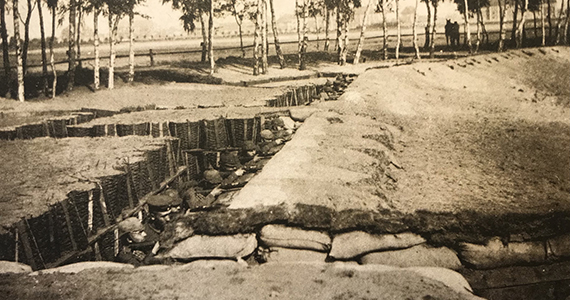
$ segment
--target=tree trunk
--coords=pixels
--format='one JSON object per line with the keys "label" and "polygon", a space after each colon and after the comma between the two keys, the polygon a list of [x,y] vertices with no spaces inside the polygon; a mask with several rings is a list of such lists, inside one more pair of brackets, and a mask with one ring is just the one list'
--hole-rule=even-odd
{"label": "tree trunk", "polygon": [[375,0],[369,0],[365,11],[362,19],[362,23],[360,37],[357,46],[357,50],[355,55],[353,64],[358,64],[360,59],[361,54],[365,39],[366,22],[367,18],[367,17],[372,6],[372,2]]}
{"label": "tree trunk", "polygon": [[24,23],[24,41],[22,49],[22,60],[24,76],[27,74],[28,67],[27,61],[29,46],[29,30],[31,18],[33,10],[33,5],[31,0],[27,0],[27,10],[26,19]]}
{"label": "tree trunk", "polygon": [[204,13],[200,8],[199,11],[199,17],[201,25],[201,29],[202,37],[203,40],[201,45],[202,47],[201,61],[202,63],[206,62],[206,61],[208,54],[208,43],[207,32],[205,23],[204,18]]}
{"label": "tree trunk", "polygon": [[299,68],[300,68],[302,56],[301,51],[302,47],[301,24],[300,16],[301,12],[299,11],[299,7],[298,0],[295,0],[295,12],[297,24],[298,45],[298,52]]}
{"label": "tree trunk", "polygon": [[469,20],[468,15],[469,8],[468,4],[468,0],[464,0],[464,9],[465,7],[464,15],[465,25],[464,23],[465,35],[464,41],[466,45],[467,45],[469,50],[469,54],[473,53],[472,52],[472,49],[471,36]]}
{"label": "tree trunk", "polygon": [[75,9],[76,3],[75,5],[75,0],[70,0],[69,17],[69,23],[68,46],[68,82],[66,90],[68,91],[72,91],[74,86],[75,80],[76,48],[75,45],[75,28],[76,20]]}
{"label": "tree trunk", "polygon": [[215,62],[213,48],[213,33],[214,23],[213,21],[214,17],[213,0],[211,0],[210,3],[209,12],[208,33],[208,50],[210,66],[210,75],[214,75],[215,66]]}
{"label": "tree trunk", "polygon": [[430,31],[432,30],[431,21],[431,8],[430,1],[432,0],[425,0],[426,7],[427,11],[427,20],[425,30],[425,39],[423,48],[426,50],[430,47],[431,43],[430,42]]}
{"label": "tree trunk", "polygon": [[387,31],[386,12],[385,14],[386,6],[386,0],[380,0],[381,9],[382,17],[383,38],[383,59],[386,60],[388,59],[388,54],[387,41],[388,37],[387,35]]}
{"label": "tree trunk", "polygon": [[42,60],[42,90],[44,95],[48,97],[48,74],[47,65],[46,44],[45,31],[44,26],[43,13],[41,5],[41,0],[37,0],[37,4],[39,17],[40,29],[41,52]]}
{"label": "tree trunk", "polygon": [[417,13],[419,4],[419,0],[416,0],[415,3],[414,15],[413,24],[413,46],[415,50],[415,58],[417,59],[421,59],[417,38]]}
{"label": "tree trunk", "polygon": [[274,38],[274,44],[276,52],[277,55],[279,60],[280,68],[283,69],[286,67],[286,63],[283,55],[279,39],[279,36],[276,21],[273,0],[269,0],[271,13],[272,27]]}
{"label": "tree trunk", "polygon": [[318,51],[319,49],[319,32],[318,19],[317,15],[314,16],[315,22],[316,39],[316,45]]}
{"label": "tree trunk", "polygon": [[339,7],[337,7],[336,10],[337,14],[336,18],[337,20],[337,24],[336,28],[337,32],[336,42],[337,48],[336,46],[337,56],[337,60],[338,64],[341,64],[342,48],[342,22],[343,14]]}
{"label": "tree trunk", "polygon": [[564,1],[561,1],[561,6],[557,20],[556,29],[555,33],[556,37],[555,44],[558,45],[560,44],[561,40],[561,34],[562,18],[564,11]]}
{"label": "tree trunk", "polygon": [[570,22],[570,0],[568,0],[566,6],[566,18],[564,30],[563,40],[564,44],[568,44],[568,43],[570,40],[569,34],[570,34],[569,30]]}
{"label": "tree trunk", "polygon": [[432,36],[430,40],[430,58],[434,58],[435,54],[435,43],[437,27],[437,20],[438,4],[439,0],[435,0],[434,2],[433,0],[434,11],[433,26],[432,33],[431,31]]}
{"label": "tree trunk", "polygon": [[76,37],[76,43],[77,51],[76,58],[78,65],[79,69],[80,68],[82,67],[81,54],[81,28],[83,11],[81,3],[79,3],[77,10],[77,16]]}
{"label": "tree trunk", "polygon": [[330,42],[329,37],[330,15],[330,11],[326,5],[325,7],[325,42],[323,50],[326,51],[328,51]]}
{"label": "tree trunk", "polygon": [[51,7],[52,20],[51,24],[52,26],[52,30],[49,44],[50,52],[50,65],[52,73],[53,78],[52,85],[51,98],[55,98],[56,96],[57,88],[56,90],[57,84],[57,71],[55,67],[55,63],[54,50],[53,52],[55,37],[56,23],[57,13],[56,15],[57,10],[57,6],[55,6]]}
{"label": "tree trunk", "polygon": [[547,18],[549,30],[548,39],[549,37],[549,43],[553,42],[552,41],[552,24],[551,9],[551,5],[550,0],[546,0],[547,4],[547,8],[548,10],[547,14]]}
{"label": "tree trunk", "polygon": [[399,4],[399,0],[395,0],[396,8],[396,12],[397,32],[397,43],[395,51],[396,60],[396,64],[400,63],[399,62],[399,51],[401,43],[401,26],[400,21]]}
{"label": "tree trunk", "polygon": [[479,13],[480,11],[480,5],[479,0],[477,0],[476,23],[476,38],[475,53],[478,53],[481,42],[481,25],[480,27],[481,21],[481,14]]}
{"label": "tree trunk", "polygon": [[262,41],[261,56],[262,54],[261,61],[261,73],[263,74],[267,74],[268,68],[268,49],[267,44],[268,46],[267,23],[267,0],[262,0],[262,15],[261,13],[262,20],[261,27]]}
{"label": "tree trunk", "polygon": [[95,8],[94,15],[94,70],[94,89],[99,91],[100,87],[100,65],[99,38],[98,19],[100,12],[100,8]]}
{"label": "tree trunk", "polygon": [[481,30],[483,35],[482,42],[484,44],[488,44],[489,42],[489,35],[487,31],[481,9],[478,10],[480,20]]}
{"label": "tree trunk", "polygon": [[134,80],[135,73],[134,68],[135,63],[134,42],[134,7],[131,7],[129,13],[129,65],[128,82],[133,82]]}
{"label": "tree trunk", "polygon": [[521,18],[519,23],[517,27],[517,34],[516,47],[518,48],[522,47],[524,32],[523,34],[524,29],[525,19],[525,14],[528,7],[528,0],[523,0],[523,5],[521,8]]}
{"label": "tree trunk", "polygon": [[532,11],[533,17],[534,27],[533,25],[534,31],[534,37],[536,38],[538,37],[538,33],[537,20],[536,11]]}
{"label": "tree trunk", "polygon": [[301,48],[301,59],[299,67],[300,70],[305,70],[306,68],[306,53],[308,45],[308,28],[307,21],[308,17],[307,0],[303,0],[303,36]]}
{"label": "tree trunk", "polygon": [[336,31],[337,35],[335,39],[335,44],[334,51],[338,52],[340,38],[339,37],[341,33],[340,28],[339,10],[337,6],[334,10],[336,22]]}
{"label": "tree trunk", "polygon": [[25,102],[24,89],[24,73],[23,68],[22,53],[20,37],[20,17],[18,9],[18,0],[13,0],[13,10],[14,32],[14,37],[16,44],[16,48],[17,70],[17,78],[18,88],[17,99],[21,102]]}
{"label": "tree trunk", "polygon": [[261,12],[261,1],[263,0],[257,0],[257,10],[255,22],[254,43],[253,55],[254,61],[253,75],[259,75],[260,68],[259,64],[260,60],[259,55],[260,50],[260,46],[259,42],[261,38],[260,34]]}
{"label": "tree trunk", "polygon": [[505,34],[504,22],[506,10],[505,4],[506,6],[506,0],[498,0],[499,12],[499,37],[497,51],[501,53],[504,49],[504,41],[506,37]]}
{"label": "tree trunk", "polygon": [[[238,15],[238,14],[236,6],[236,1],[233,1],[234,16],[237,24],[238,26],[240,42],[240,47],[242,54],[242,58],[245,58],[245,54],[246,55],[243,43],[243,39],[242,26],[243,21]],[[270,0],[272,1],[274,0]]]}
{"label": "tree trunk", "polygon": [[342,65],[346,64],[347,59],[349,40],[349,31],[348,27],[349,19],[349,14],[345,12],[344,16],[343,25],[343,32],[344,38],[343,45],[342,50],[343,48],[342,55]]}
{"label": "tree trunk", "polygon": [[10,97],[11,91],[11,71],[9,57],[9,44],[6,26],[6,4],[7,4],[5,0],[0,0],[0,28],[1,32],[3,57],[4,77],[4,81],[6,94],[1,96],[5,96],[6,98]]}
{"label": "tree trunk", "polygon": [[514,0],[513,20],[511,35],[511,43],[516,44],[516,36],[518,20],[518,14],[519,4],[519,0]]}
{"label": "tree trunk", "polygon": [[541,30],[541,46],[545,46],[545,37],[546,33],[545,29],[544,10],[544,6],[541,0],[540,7],[540,12]]}
{"label": "tree trunk", "polygon": [[[113,19],[113,15],[110,11],[109,14],[109,44],[110,48],[109,57],[109,64],[108,71],[109,75],[108,80],[108,89],[114,89],[114,73],[115,55],[116,57],[115,48],[115,37],[117,30],[115,23]],[[118,19],[118,16],[115,18]]]}

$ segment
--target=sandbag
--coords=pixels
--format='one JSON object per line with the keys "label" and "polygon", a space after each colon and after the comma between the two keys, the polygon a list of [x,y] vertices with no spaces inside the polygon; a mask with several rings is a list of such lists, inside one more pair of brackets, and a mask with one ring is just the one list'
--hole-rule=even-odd
{"label": "sandbag", "polygon": [[320,252],[311,250],[291,249],[279,247],[272,247],[262,252],[265,253],[264,257],[267,262],[324,262],[327,256],[327,253]]}
{"label": "sandbag", "polygon": [[76,263],[55,268],[42,270],[30,273],[31,276],[42,274],[65,273],[78,273],[85,270],[94,269],[133,269],[134,265],[121,263],[104,261],[91,261],[89,262],[84,262]]}
{"label": "sandbag", "polygon": [[15,273],[28,273],[32,272],[32,268],[29,266],[25,264],[16,262],[8,261],[0,261],[0,274]]}
{"label": "sandbag", "polygon": [[563,234],[565,235],[558,236],[547,240],[548,257],[555,259],[563,257],[570,257],[570,234]]}
{"label": "sandbag", "polygon": [[466,243],[462,243],[460,254],[462,260],[476,268],[483,269],[495,268],[520,264],[533,264],[546,262],[546,252],[544,242],[515,242],[504,245],[499,237],[491,239],[486,245],[481,245]]}
{"label": "sandbag", "polygon": [[282,117],[278,117],[283,120],[284,124],[284,129],[290,130],[294,130],[296,128],[296,124],[294,120],[289,117],[281,116]]}
{"label": "sandbag", "polygon": [[300,249],[304,249],[320,251],[329,251],[331,244],[331,239],[326,233],[315,231],[305,230],[297,228],[289,227],[282,225],[265,225],[260,232],[260,240],[266,245],[270,247],[278,247]]}
{"label": "sandbag", "polygon": [[298,122],[303,122],[309,117],[313,114],[318,111],[318,109],[302,107],[297,107],[299,108],[290,108],[289,110],[291,119]]}
{"label": "sandbag", "polygon": [[460,293],[474,293],[470,285],[466,279],[459,273],[455,271],[446,268],[436,267],[410,267],[403,270],[409,270],[421,275],[432,279],[437,280],[443,283],[447,286]]}
{"label": "sandbag", "polygon": [[418,235],[411,233],[376,235],[371,234],[361,231],[355,231],[347,233],[341,234],[334,237],[332,243],[332,248],[329,255],[337,259],[349,259],[365,253],[384,250],[408,248],[418,244],[425,243],[425,239]]}
{"label": "sandbag", "polygon": [[239,235],[225,236],[212,236],[198,235],[190,237],[178,243],[171,249],[162,254],[160,254],[156,257],[163,258],[189,259],[204,258],[239,258],[251,255],[257,246],[256,236],[253,234],[237,234]]}
{"label": "sandbag", "polygon": [[437,267],[451,269],[458,269],[462,266],[455,252],[447,247],[433,248],[425,244],[421,244],[408,249],[389,251],[373,252],[365,255],[360,258],[360,263],[365,264],[378,264],[405,267]]}

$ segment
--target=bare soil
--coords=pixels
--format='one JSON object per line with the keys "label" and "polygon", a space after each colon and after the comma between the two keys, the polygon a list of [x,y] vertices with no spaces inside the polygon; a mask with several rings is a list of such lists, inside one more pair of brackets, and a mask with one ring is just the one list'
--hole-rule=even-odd
{"label": "bare soil", "polygon": [[137,137],[133,136],[124,138],[69,138],[63,139],[41,138],[30,140],[0,141],[0,173],[3,174],[0,183],[0,226],[8,226],[16,222],[23,217],[40,215],[46,211],[48,206],[66,199],[67,193],[73,190],[87,190],[95,187],[94,183],[99,177],[117,174],[123,171],[119,167],[127,161],[134,162],[143,159],[144,150],[156,148],[164,139],[154,139],[150,137]]}

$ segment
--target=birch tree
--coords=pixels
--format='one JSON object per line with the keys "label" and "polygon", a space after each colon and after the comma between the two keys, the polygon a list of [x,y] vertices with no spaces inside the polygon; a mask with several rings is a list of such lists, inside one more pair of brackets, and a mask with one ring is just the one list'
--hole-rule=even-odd
{"label": "birch tree", "polygon": [[505,20],[507,5],[507,0],[496,0],[498,1],[499,13],[499,37],[497,49],[498,52],[502,52],[504,49],[504,42],[506,37],[505,32]]}
{"label": "birch tree", "polygon": [[435,55],[435,44],[437,28],[437,20],[438,12],[439,0],[430,0],[432,1],[433,9],[433,27],[431,31],[430,48],[430,58],[434,59]]}
{"label": "birch tree", "polygon": [[369,0],[364,13],[362,20],[360,36],[357,46],[357,49],[355,55],[353,64],[358,64],[359,62],[364,43],[365,37],[366,23],[368,14],[369,14],[372,7],[375,6],[376,1],[374,0]]}
{"label": "birch tree", "polygon": [[425,50],[429,49],[430,45],[431,45],[430,40],[431,39],[430,34],[432,30],[431,19],[432,21],[432,7],[431,0],[423,0],[421,1],[425,3],[427,12],[427,16],[425,30],[425,36],[423,49],[424,48]]}
{"label": "birch tree", "polygon": [[323,49],[324,51],[328,51],[329,50],[330,40],[329,34],[330,26],[331,11],[332,11],[326,3],[326,0],[323,6],[324,6],[325,11],[325,43]]}
{"label": "birch tree", "polygon": [[69,11],[68,47],[68,81],[66,89],[68,91],[73,91],[75,81],[76,61],[75,33],[76,21],[76,0],[70,0],[68,9]]}
{"label": "birch tree", "polygon": [[27,6],[26,17],[24,23],[24,41],[22,47],[22,61],[24,77],[27,73],[28,67],[27,59],[28,57],[29,43],[30,39],[29,36],[30,26],[32,14],[36,3],[31,0],[26,0]]}
{"label": "birch tree", "polygon": [[382,46],[383,59],[386,60],[388,59],[388,47],[387,42],[388,36],[387,31],[386,10],[388,9],[387,4],[388,4],[388,0],[379,0],[377,6],[376,11],[381,13],[382,15],[382,20],[383,42],[383,48]]}
{"label": "birch tree", "polygon": [[37,4],[39,18],[40,32],[41,54],[42,60],[42,91],[45,96],[48,96],[48,75],[47,64],[46,45],[46,41],[43,16],[42,5],[41,0],[37,0]]}
{"label": "birch tree", "polygon": [[277,55],[279,60],[280,68],[283,69],[286,67],[286,62],[283,55],[279,39],[279,35],[278,31],[273,2],[273,0],[269,0],[270,7],[271,13],[272,29],[274,37],[274,44],[276,52]]}
{"label": "birch tree", "polygon": [[23,102],[25,101],[24,90],[24,75],[22,57],[22,52],[20,36],[20,18],[18,6],[19,5],[18,0],[13,0],[13,13],[14,35],[15,42],[16,44],[15,51],[17,63],[17,97],[18,101]]}
{"label": "birch tree", "polygon": [[261,31],[260,33],[261,19],[261,10],[262,6],[261,1],[263,0],[257,0],[257,10],[255,16],[254,44],[253,55],[254,60],[253,75],[259,75],[260,73],[260,59],[259,57],[260,49]]}
{"label": "birch tree", "polygon": [[55,37],[56,23],[57,14],[58,0],[47,0],[47,5],[50,10],[52,17],[51,22],[52,30],[50,39],[49,43],[50,53],[50,66],[52,73],[53,78],[51,90],[51,98],[55,98],[57,90],[56,91],[57,83],[57,72],[55,67],[54,46]]}
{"label": "birch tree", "polygon": [[3,61],[4,73],[4,86],[5,84],[4,90],[6,91],[5,97],[8,98],[11,93],[11,72],[9,56],[9,44],[7,31],[6,26],[6,4],[7,6],[6,0],[0,0],[0,33],[2,40]]}
{"label": "birch tree", "polygon": [[421,59],[419,48],[417,40],[417,13],[419,5],[419,0],[416,0],[415,3],[414,15],[413,24],[413,46],[415,50],[415,58],[417,59]]}
{"label": "birch tree", "polygon": [[262,0],[261,3],[262,7],[261,8],[261,28],[260,26],[261,34],[261,73],[266,74],[268,70],[268,61],[267,57],[268,53],[267,26],[267,0]]}
{"label": "birch tree", "polygon": [[399,64],[399,51],[401,43],[401,26],[400,21],[399,4],[399,0],[395,0],[396,13],[397,33],[397,42],[395,52],[396,60],[396,64]]}

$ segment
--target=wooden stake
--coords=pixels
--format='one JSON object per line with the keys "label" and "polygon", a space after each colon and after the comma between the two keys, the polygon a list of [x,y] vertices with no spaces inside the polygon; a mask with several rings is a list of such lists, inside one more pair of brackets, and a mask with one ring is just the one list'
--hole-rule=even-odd
{"label": "wooden stake", "polygon": [[69,212],[67,205],[67,200],[63,200],[65,201],[60,202],[62,206],[63,211],[65,216],[66,222],[67,227],[69,235],[72,245],[73,250],[77,252],[78,248],[75,240]]}
{"label": "wooden stake", "polygon": [[111,224],[110,219],[107,210],[107,208],[104,193],[104,191],[102,185],[99,183],[97,183],[98,188],[99,186],[100,195],[99,199],[99,203],[101,210],[105,226],[109,226]]}
{"label": "wooden stake", "polygon": [[19,231],[17,227],[14,229],[15,241],[15,262],[18,262],[19,260]]}

